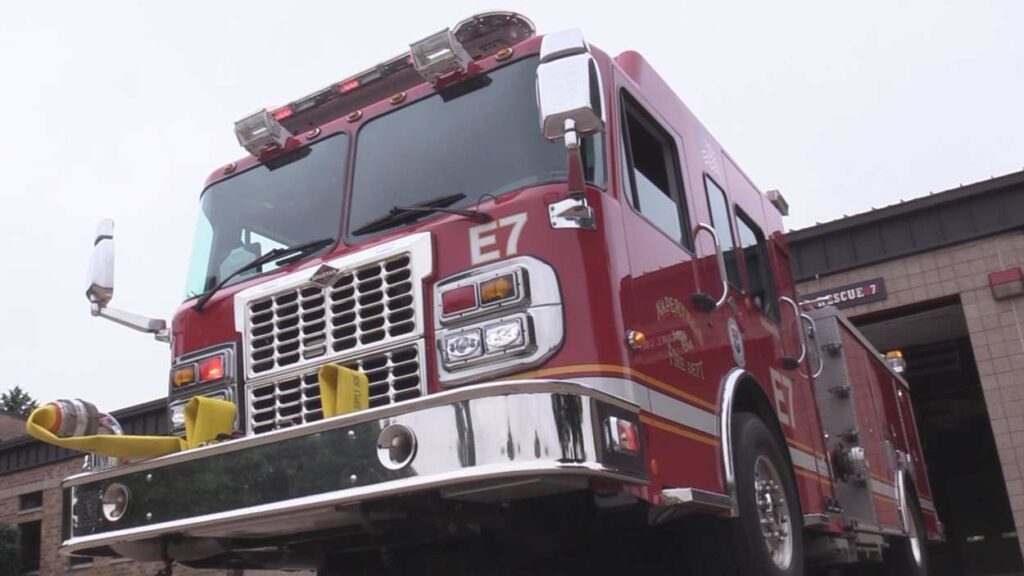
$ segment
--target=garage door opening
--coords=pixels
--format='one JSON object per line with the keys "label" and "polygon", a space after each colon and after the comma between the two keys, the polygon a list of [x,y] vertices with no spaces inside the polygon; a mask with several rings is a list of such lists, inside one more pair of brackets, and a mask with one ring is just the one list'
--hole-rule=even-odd
{"label": "garage door opening", "polygon": [[887,312],[884,317],[876,315],[851,319],[879,351],[901,350],[908,366],[904,375],[909,384],[937,511],[946,528],[947,543],[931,548],[931,573],[937,576],[959,576],[1024,574],[1024,568],[1005,483],[965,319],[960,302],[947,300],[925,306]]}

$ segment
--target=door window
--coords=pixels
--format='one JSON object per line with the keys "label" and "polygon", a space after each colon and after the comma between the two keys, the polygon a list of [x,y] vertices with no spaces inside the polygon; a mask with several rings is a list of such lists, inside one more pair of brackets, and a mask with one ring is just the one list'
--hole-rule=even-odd
{"label": "door window", "polygon": [[724,191],[709,176],[705,175],[705,186],[712,219],[712,224],[719,239],[720,246],[724,256],[727,279],[730,285],[737,289],[742,291],[742,281],[735,249],[731,220],[728,204]]}
{"label": "door window", "polygon": [[692,248],[690,228],[681,181],[678,154],[671,136],[627,94],[623,91],[623,137],[626,169],[631,190],[630,203],[644,218],[675,241],[688,249]]}
{"label": "door window", "polygon": [[764,234],[752,220],[741,211],[737,210],[737,224],[741,249],[747,274],[747,282],[748,295],[756,306],[773,319],[778,320],[778,305],[773,274],[768,261],[767,246]]}

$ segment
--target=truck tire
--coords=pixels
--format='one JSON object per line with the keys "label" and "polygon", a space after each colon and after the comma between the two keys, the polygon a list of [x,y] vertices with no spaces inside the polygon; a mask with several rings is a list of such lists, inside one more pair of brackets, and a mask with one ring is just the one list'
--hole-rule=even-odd
{"label": "truck tire", "polygon": [[804,559],[802,519],[798,495],[788,459],[784,457],[784,448],[760,418],[752,414],[739,412],[733,415],[732,432],[734,466],[739,517],[730,521],[732,536],[728,553],[734,557],[738,566],[736,573],[743,576],[804,576]]}
{"label": "truck tire", "polygon": [[918,499],[914,490],[908,490],[905,498],[908,506],[909,518],[909,531],[907,537],[892,540],[884,555],[886,574],[896,576],[927,576],[928,568],[926,545],[926,531]]}

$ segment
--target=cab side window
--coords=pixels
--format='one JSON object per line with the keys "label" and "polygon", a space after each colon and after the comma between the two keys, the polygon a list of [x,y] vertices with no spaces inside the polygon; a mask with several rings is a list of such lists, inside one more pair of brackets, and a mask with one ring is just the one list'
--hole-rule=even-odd
{"label": "cab side window", "polygon": [[679,157],[672,137],[627,94],[622,92],[624,165],[629,177],[629,185],[631,189],[630,204],[647,220],[685,248],[692,249],[691,234],[679,164]]}
{"label": "cab side window", "polygon": [[742,290],[742,280],[737,258],[728,203],[724,191],[706,174],[704,180],[712,220],[712,224],[719,239],[720,246],[723,253],[728,283],[738,290]]}
{"label": "cab side window", "polygon": [[779,315],[774,279],[772,271],[768,261],[767,244],[763,233],[751,219],[741,211],[737,210],[737,223],[740,243],[748,278],[748,293],[754,304],[768,316],[778,321]]}

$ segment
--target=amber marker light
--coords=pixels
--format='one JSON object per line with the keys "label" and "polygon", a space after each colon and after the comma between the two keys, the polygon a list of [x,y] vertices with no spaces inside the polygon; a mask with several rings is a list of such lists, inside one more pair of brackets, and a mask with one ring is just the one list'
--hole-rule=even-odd
{"label": "amber marker light", "polygon": [[628,330],[626,334],[626,341],[629,347],[634,350],[639,350],[643,348],[647,341],[647,337],[644,333],[636,330]]}
{"label": "amber marker light", "polygon": [[189,365],[178,367],[173,369],[171,379],[174,387],[181,387],[192,383],[196,381],[196,373],[194,364],[189,364]]}
{"label": "amber marker light", "polygon": [[480,296],[482,305],[486,305],[514,298],[516,296],[515,291],[515,280],[514,275],[508,274],[493,279],[480,284]]}

